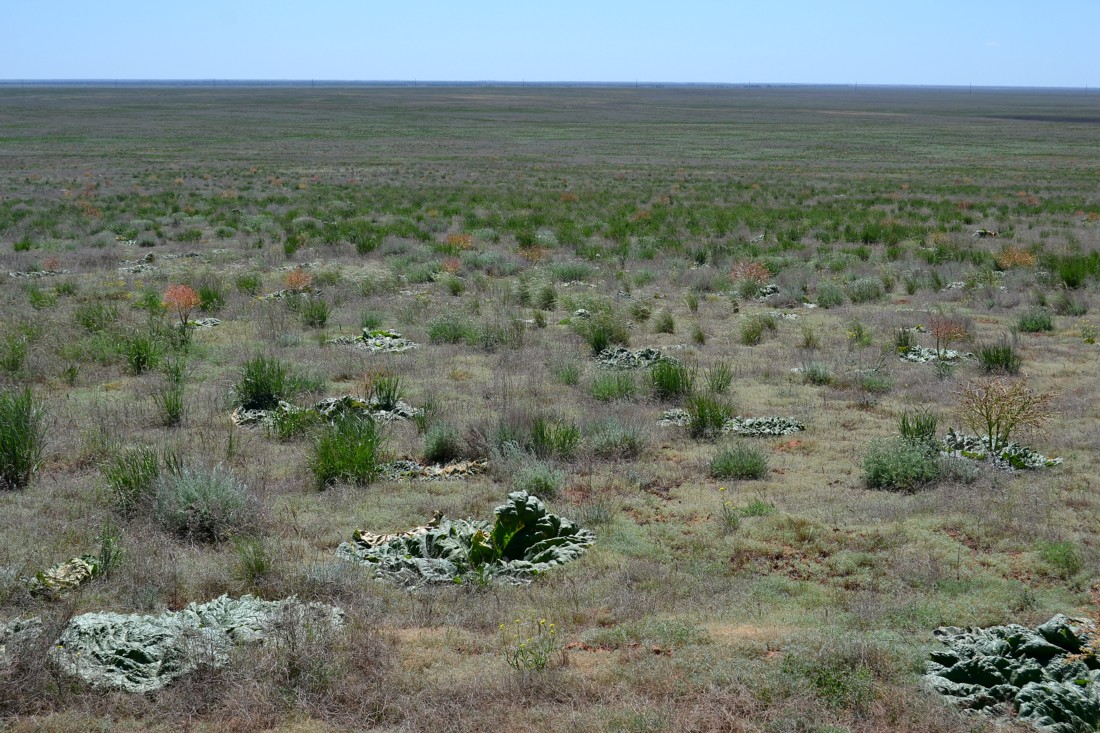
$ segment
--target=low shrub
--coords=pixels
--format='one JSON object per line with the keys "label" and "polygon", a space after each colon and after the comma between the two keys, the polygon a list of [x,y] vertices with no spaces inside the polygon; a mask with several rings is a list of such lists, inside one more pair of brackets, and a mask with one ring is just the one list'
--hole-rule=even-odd
{"label": "low shrub", "polygon": [[174,471],[162,473],[157,483],[155,518],[165,529],[187,540],[199,542],[221,542],[234,536],[252,533],[259,525],[258,511],[246,487],[235,479],[228,471],[198,467],[181,467]]}
{"label": "low shrub", "polygon": [[319,489],[341,482],[362,486],[370,484],[378,477],[383,461],[382,451],[385,437],[382,425],[371,418],[347,415],[323,429],[316,440],[309,464]]}
{"label": "low shrub", "polygon": [[722,479],[762,479],[766,477],[768,470],[767,458],[761,450],[744,443],[735,443],[724,447],[712,458],[709,468],[711,477]]}
{"label": "low shrub", "polygon": [[662,309],[659,313],[654,323],[654,332],[672,334],[675,332],[675,322],[671,311],[667,309]]}
{"label": "low shrub", "polygon": [[928,454],[933,456],[937,454],[939,450],[937,435],[938,417],[934,414],[927,411],[910,412],[906,411],[899,417],[898,428],[900,437],[907,443],[922,449]]}
{"label": "low shrub", "polygon": [[828,367],[815,361],[804,368],[804,379],[807,383],[818,386],[829,386],[834,380],[834,375]]}
{"label": "low shrub", "polygon": [[884,294],[882,280],[874,278],[862,278],[849,283],[846,288],[847,295],[853,304],[858,304],[875,301],[881,299]]}
{"label": "low shrub", "polygon": [[834,308],[842,305],[845,301],[845,295],[843,290],[835,284],[830,282],[827,282],[818,284],[816,295],[816,302],[819,307],[826,309]]}
{"label": "low shrub", "polygon": [[0,488],[19,489],[28,485],[42,461],[45,441],[44,408],[28,387],[20,391],[9,390],[0,392]]}
{"label": "low shrub", "polygon": [[648,436],[636,426],[623,424],[620,420],[612,418],[597,423],[587,436],[587,445],[592,454],[600,458],[611,459],[632,459],[641,455],[648,446],[649,440]]}
{"label": "low shrub", "polygon": [[155,368],[160,364],[165,350],[164,345],[154,333],[144,332],[138,332],[130,335],[122,342],[122,352],[131,373],[137,375]]}
{"label": "low shrub", "polygon": [[253,297],[258,295],[262,287],[262,280],[259,274],[245,274],[237,277],[235,283],[238,290],[240,292]]}
{"label": "low shrub", "polygon": [[880,440],[872,442],[864,458],[864,476],[866,484],[869,488],[890,490],[911,491],[936,481],[940,476],[938,461],[934,455],[930,455],[923,445],[917,445],[899,437],[893,440]]}
{"label": "low shrub", "polygon": [[427,333],[431,343],[448,343],[452,344],[464,342],[472,335],[473,329],[467,320],[456,315],[446,315],[430,322],[427,327]]}

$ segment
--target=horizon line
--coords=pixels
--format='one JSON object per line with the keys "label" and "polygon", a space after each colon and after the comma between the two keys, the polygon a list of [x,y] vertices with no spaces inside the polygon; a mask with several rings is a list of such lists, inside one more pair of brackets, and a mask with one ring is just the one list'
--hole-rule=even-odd
{"label": "horizon line", "polygon": [[781,82],[653,81],[575,81],[565,80],[547,81],[525,80],[366,79],[299,79],[253,78],[107,78],[14,78],[0,79],[0,87],[72,86],[95,87],[128,86],[178,86],[215,88],[218,84],[237,87],[260,86],[306,87],[324,86],[431,87],[578,87],[633,88],[690,87],[735,88],[808,87],[821,88],[881,88],[985,90],[1039,90],[1086,91],[1093,87],[1087,84],[1077,86],[944,83]]}

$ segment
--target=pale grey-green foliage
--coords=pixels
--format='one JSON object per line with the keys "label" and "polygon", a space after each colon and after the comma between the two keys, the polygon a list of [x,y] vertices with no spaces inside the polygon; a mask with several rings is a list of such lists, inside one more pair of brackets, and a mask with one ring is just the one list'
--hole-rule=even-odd
{"label": "pale grey-green foliage", "polygon": [[240,644],[261,643],[284,628],[330,631],[344,623],[344,612],[339,608],[317,603],[304,604],[293,597],[277,601],[264,601],[248,595],[237,599],[223,596],[203,604],[192,603],[180,611],[151,616],[110,613],[89,613],[73,617],[49,654],[60,668],[94,686],[116,688],[131,692],[149,692],[157,689],[203,665],[221,666],[227,661],[230,650]]}
{"label": "pale grey-green foliage", "polygon": [[494,580],[512,584],[527,583],[544,571],[577,558],[595,541],[594,533],[547,511],[542,501],[522,490],[509,494],[507,503],[494,509],[496,520],[492,523],[484,521],[440,518],[421,528],[375,542],[375,537],[358,534],[355,541],[342,543],[337,550],[337,556],[347,561],[374,567],[375,578],[391,580],[406,585]]}
{"label": "pale grey-green foliage", "polygon": [[1039,729],[1053,733],[1088,733],[1100,730],[1100,660],[1086,649],[1097,633],[1094,623],[1058,615],[1033,630],[1014,624],[983,629],[940,628],[934,633],[948,648],[934,652],[925,677],[928,685],[960,707],[987,715],[996,716],[1016,710],[1019,718]]}

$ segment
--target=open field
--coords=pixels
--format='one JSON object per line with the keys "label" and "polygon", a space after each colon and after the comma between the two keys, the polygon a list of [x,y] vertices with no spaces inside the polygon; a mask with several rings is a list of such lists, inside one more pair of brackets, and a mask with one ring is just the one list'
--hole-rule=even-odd
{"label": "open field", "polygon": [[[44,456],[25,485],[0,489],[0,622],[38,615],[45,631],[0,668],[0,719],[14,731],[484,731],[987,731],[1020,725],[957,713],[920,682],[937,626],[1037,625],[1055,614],[1100,617],[1100,334],[1100,96],[1064,93],[814,89],[438,89],[0,89],[0,383],[6,401],[28,390],[43,410]],[[148,695],[91,688],[43,659],[69,618],[91,611],[151,614],[244,593],[334,604],[348,614],[343,630],[303,636],[283,628],[274,644],[236,648],[222,667],[208,666]],[[394,534],[444,515],[485,518],[520,488],[596,535],[586,554],[522,586],[475,579],[406,590],[334,555],[357,529]],[[236,426],[230,417],[248,388],[241,371],[261,355],[291,370],[283,398],[302,407],[336,395],[398,396],[422,414],[385,423],[378,459],[489,461],[486,473],[424,482],[337,470],[326,474],[318,449],[334,428],[290,413],[268,427]],[[966,385],[992,378],[1019,379],[1050,397],[1048,421],[1012,437],[1062,464],[1012,472],[975,460],[903,454],[899,417],[934,414],[939,436],[964,425],[958,410]],[[166,505],[179,467],[236,478],[242,503],[206,513]],[[85,553],[108,558],[109,571],[70,592],[32,593],[34,574]],[[604,343],[657,348],[685,369],[604,370],[592,357]],[[792,417],[804,432],[743,438],[720,431],[730,417]],[[420,347],[395,354],[329,342],[367,330],[394,330]],[[507,660],[538,621],[555,624],[545,664]],[[874,480],[874,451],[925,472],[913,481]],[[217,318],[215,327],[179,327],[181,305],[164,293],[180,284],[199,297],[190,319]],[[908,346],[974,352],[975,358],[917,363],[898,358]],[[1005,375],[982,350],[1001,344],[1021,361]],[[132,457],[146,456],[160,477],[141,481]],[[688,409],[688,427],[658,424],[675,407]]]}

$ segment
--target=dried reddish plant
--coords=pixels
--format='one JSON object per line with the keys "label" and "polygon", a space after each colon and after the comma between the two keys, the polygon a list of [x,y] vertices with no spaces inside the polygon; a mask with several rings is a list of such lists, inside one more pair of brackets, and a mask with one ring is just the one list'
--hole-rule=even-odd
{"label": "dried reddish plant", "polygon": [[186,328],[191,312],[201,304],[201,298],[195,290],[186,285],[169,285],[163,297],[163,305],[177,314],[182,327]]}
{"label": "dried reddish plant", "polygon": [[766,266],[761,263],[755,262],[738,262],[733,267],[730,274],[731,278],[734,282],[738,282],[749,281],[761,285],[767,284],[771,277],[771,273]]}
{"label": "dried reddish plant", "polygon": [[50,256],[52,257],[45,258],[42,263],[43,269],[50,271],[55,271],[60,269],[61,261],[59,257],[55,256]]}
{"label": "dried reddish plant", "polygon": [[1025,250],[1014,247],[1007,247],[998,254],[995,259],[999,267],[1004,270],[1016,267],[1033,267],[1036,262],[1035,256],[1031,253]]}
{"label": "dried reddish plant", "polygon": [[456,257],[448,257],[443,260],[442,265],[443,271],[452,274],[457,273],[461,268],[462,264],[460,259]]}
{"label": "dried reddish plant", "polygon": [[309,288],[313,280],[312,275],[306,272],[299,267],[287,274],[285,278],[285,284],[288,289],[294,291],[305,291]]}
{"label": "dried reddish plant", "polygon": [[459,250],[467,250],[472,248],[474,240],[472,235],[468,234],[449,234],[446,238],[446,244]]}
{"label": "dried reddish plant", "polygon": [[970,335],[966,322],[959,317],[937,314],[930,317],[928,327],[935,341],[935,347],[937,354],[942,354],[953,343],[967,340]]}

